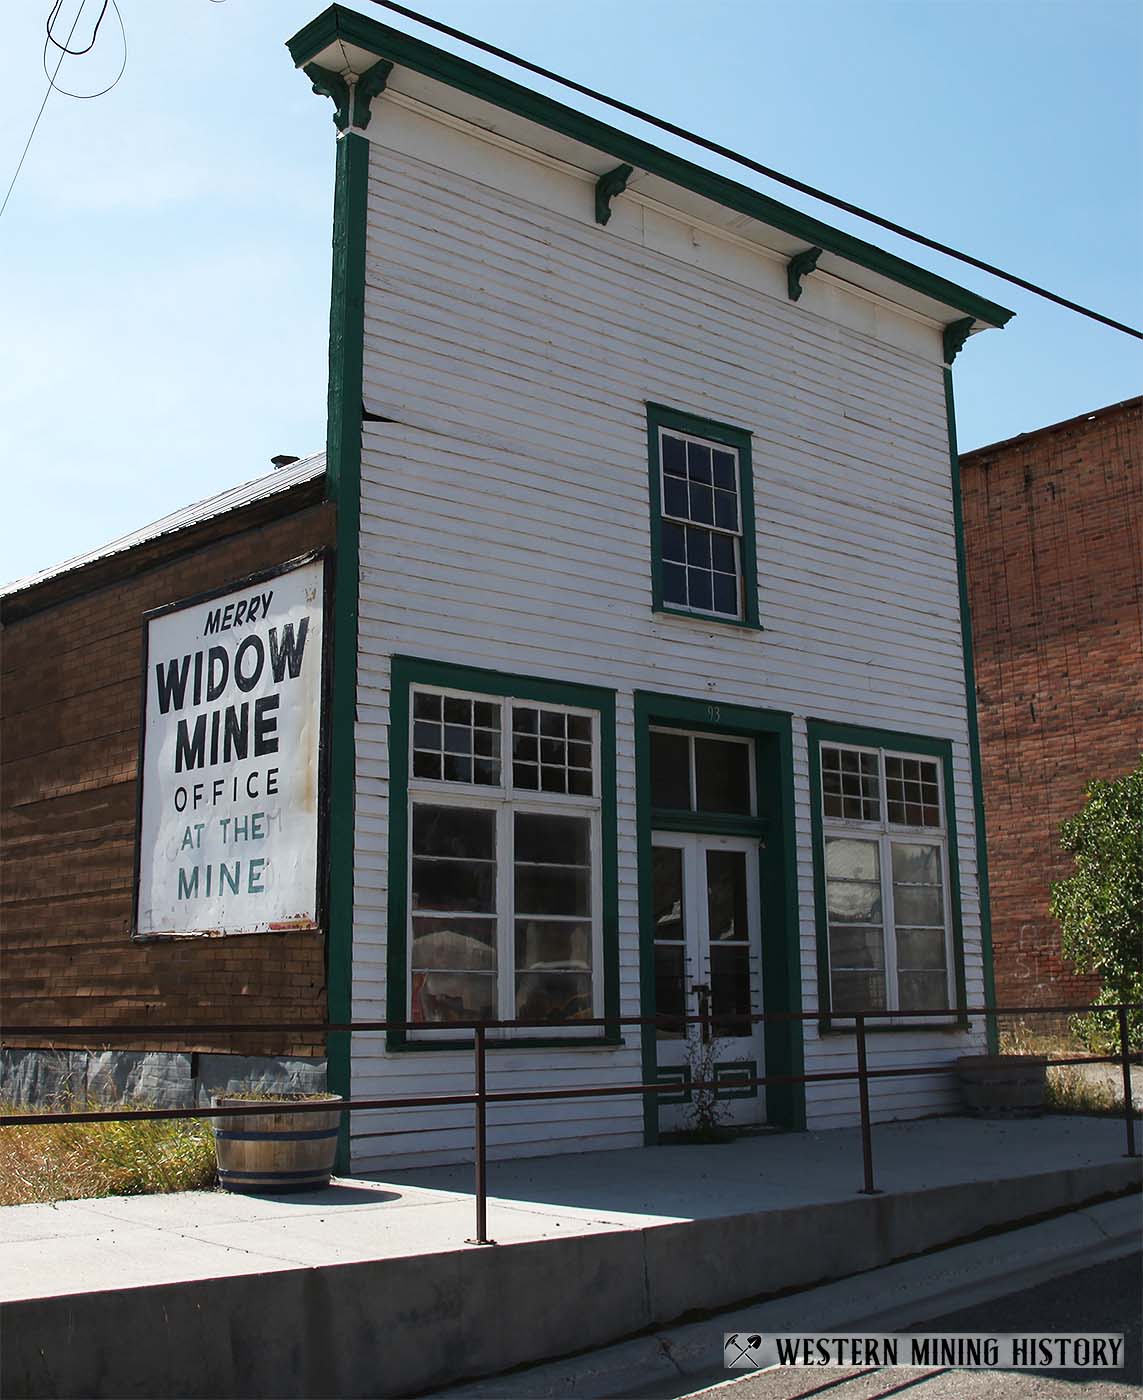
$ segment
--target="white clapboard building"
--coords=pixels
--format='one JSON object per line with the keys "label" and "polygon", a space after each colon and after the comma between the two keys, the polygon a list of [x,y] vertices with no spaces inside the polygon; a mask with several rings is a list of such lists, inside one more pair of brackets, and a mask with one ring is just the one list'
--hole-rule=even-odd
{"label": "white clapboard building", "polygon": [[[875,1080],[874,1115],[903,1118],[955,1108],[954,1058],[986,1046],[980,1008],[991,988],[981,808],[949,366],[970,333],[1007,322],[1006,309],[757,192],[390,27],[334,5],[289,42],[294,61],[335,106],[337,160],[327,462],[338,513],[331,700],[329,956],[330,1019],[408,1021],[410,1029],[333,1037],[330,1083],[356,1097],[470,1091],[473,1035],[449,1024],[481,1018],[541,1024],[488,1032],[490,1089],[664,1083],[664,1094],[500,1103],[490,1111],[490,1154],[501,1157],[636,1146],[687,1126],[698,1071],[718,1077],[726,1118],[741,1125],[828,1128],[857,1120],[854,1082],[756,1085],[756,1078],[853,1068],[856,1011],[937,1011],[929,1019],[885,1018],[869,1028],[872,1065],[933,1064],[933,1076]],[[472,1108],[465,1105],[352,1114],[353,1169],[463,1160],[472,1152]],[[606,1024],[606,1017],[703,1012],[709,1032]],[[750,1029],[736,1013],[815,1013]]]}

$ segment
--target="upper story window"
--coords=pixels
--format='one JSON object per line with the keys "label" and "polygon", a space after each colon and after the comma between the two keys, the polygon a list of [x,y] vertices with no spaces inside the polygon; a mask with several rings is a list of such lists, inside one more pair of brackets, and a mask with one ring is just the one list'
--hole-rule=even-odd
{"label": "upper story window", "polygon": [[428,1024],[486,1019],[567,1022],[601,1014],[601,864],[600,737],[598,712],[507,697],[492,697],[414,686],[411,696],[409,890],[409,1020]]}
{"label": "upper story window", "polygon": [[648,404],[653,597],[655,609],[754,627],[758,624],[750,434],[743,430],[658,405]]}
{"label": "upper story window", "polygon": [[941,1010],[950,1006],[952,961],[948,837],[942,764],[935,757],[822,742],[820,749],[822,836],[828,927],[830,1009],[841,1015],[864,1010]]}

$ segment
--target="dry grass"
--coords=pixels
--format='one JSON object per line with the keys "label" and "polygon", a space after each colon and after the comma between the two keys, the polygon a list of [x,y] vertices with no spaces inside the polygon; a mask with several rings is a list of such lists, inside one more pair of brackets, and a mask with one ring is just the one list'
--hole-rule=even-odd
{"label": "dry grass", "polygon": [[[209,1120],[186,1120],[32,1125],[0,1128],[0,1206],[116,1195],[133,1195],[211,1188],[216,1178],[213,1135]],[[36,1112],[28,1107],[3,1105],[3,1113]],[[67,1106],[51,1105],[55,1112]]]}
{"label": "dry grass", "polygon": [[[1049,1067],[1047,1071],[1046,1107],[1049,1112],[1088,1114],[1120,1113],[1123,1107],[1122,1094],[1117,1081],[1106,1073],[1115,1067],[1070,1065]],[[1067,1033],[1047,1034],[1031,1030],[1022,1025],[1002,1029],[999,1039],[1000,1054],[1041,1055],[1047,1057],[1063,1057],[1080,1056],[1091,1053],[1079,1039]]]}
{"label": "dry grass", "polygon": [[316,1101],[335,1102],[340,1101],[341,1095],[325,1092],[277,1092],[257,1090],[228,1092],[219,1095],[217,1101],[224,1099],[227,1103],[236,1102],[267,1103],[267,1105]]}
{"label": "dry grass", "polygon": [[1123,1111],[1122,1093],[1111,1079],[1094,1078],[1080,1066],[1062,1066],[1048,1069],[1046,1101],[1049,1111],[1086,1114],[1117,1114]]}
{"label": "dry grass", "polygon": [[1089,1053],[1077,1039],[1066,1033],[1049,1033],[1033,1030],[1022,1024],[1001,1027],[998,1046],[1000,1054],[1017,1054],[1062,1057],[1081,1055]]}

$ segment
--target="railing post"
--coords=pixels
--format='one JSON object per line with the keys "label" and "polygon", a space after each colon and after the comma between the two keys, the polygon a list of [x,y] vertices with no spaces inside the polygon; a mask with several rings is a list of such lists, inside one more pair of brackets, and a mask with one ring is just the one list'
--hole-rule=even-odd
{"label": "railing post", "polygon": [[1124,1004],[1118,1007],[1121,1064],[1124,1100],[1124,1114],[1127,1148],[1125,1156],[1134,1157],[1139,1155],[1136,1147],[1135,1134],[1135,1114],[1133,1101],[1129,1047],[1128,1009]]}
{"label": "railing post", "polygon": [[871,1125],[868,1084],[868,1071],[865,1032],[865,1016],[859,1013],[855,1016],[857,1059],[864,1178],[864,1184],[859,1194],[882,1194],[874,1185],[872,1154]]}
{"label": "railing post", "polygon": [[475,1174],[476,1236],[469,1243],[487,1245],[495,1243],[488,1238],[487,1221],[487,1131],[486,1064],[486,1029],[478,1024],[474,1030],[474,1087],[476,1096],[475,1109]]}

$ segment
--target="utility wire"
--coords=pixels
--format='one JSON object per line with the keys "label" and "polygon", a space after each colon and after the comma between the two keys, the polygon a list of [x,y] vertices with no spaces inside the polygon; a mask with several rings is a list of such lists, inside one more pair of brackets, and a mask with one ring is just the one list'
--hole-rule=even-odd
{"label": "utility wire", "polygon": [[725,146],[570,79],[458,29],[431,18],[392,0],[372,0],[377,4],[548,80],[557,83],[745,167],[757,173],[946,256],[956,259],[1070,310],[1143,341],[1143,331],[1075,302],[1003,269],[916,232],[854,204],[775,170]]}
{"label": "utility wire", "polygon": [[85,5],[82,0],[54,70],[50,77],[41,105],[33,124],[26,143],[0,209],[0,218],[4,213],[21,170],[49,97],[55,85],[54,80],[59,71]]}

